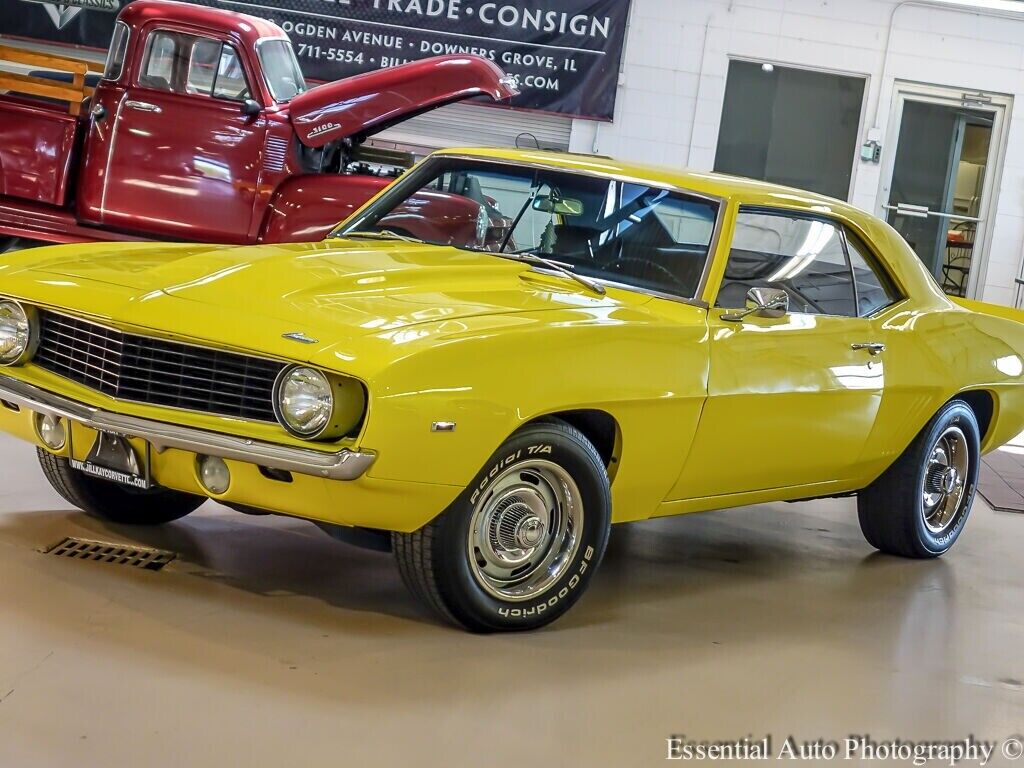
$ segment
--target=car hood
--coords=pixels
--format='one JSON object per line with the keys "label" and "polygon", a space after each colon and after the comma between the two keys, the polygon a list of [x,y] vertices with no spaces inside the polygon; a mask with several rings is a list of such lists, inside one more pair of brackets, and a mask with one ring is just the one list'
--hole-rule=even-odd
{"label": "car hood", "polygon": [[496,101],[511,99],[519,93],[515,80],[490,61],[479,56],[451,55],[430,58],[363,74],[315,87],[294,97],[287,106],[288,113],[299,140],[307,146],[315,148],[345,137],[373,135],[395,124],[442,105],[478,96],[488,96]]}
{"label": "car hood", "polygon": [[[56,288],[57,298],[46,303],[91,314],[108,314],[111,320],[202,338],[218,337],[208,327],[201,333],[192,328],[201,316],[205,325],[213,315],[242,320],[251,326],[262,319],[268,331],[299,334],[322,343],[371,335],[428,322],[451,321],[489,314],[511,314],[591,306],[613,306],[618,302],[607,296],[599,297],[562,278],[531,274],[528,266],[491,255],[422,244],[337,239],[318,243],[245,247],[126,243],[41,249],[23,265],[35,282]],[[18,269],[7,269],[4,284],[15,285]],[[24,292],[29,299],[38,291]],[[214,338],[224,344],[234,340]]]}

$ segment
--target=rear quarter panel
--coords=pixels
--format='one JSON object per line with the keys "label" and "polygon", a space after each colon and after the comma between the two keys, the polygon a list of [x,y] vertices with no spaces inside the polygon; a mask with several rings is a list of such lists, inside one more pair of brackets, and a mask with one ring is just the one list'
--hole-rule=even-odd
{"label": "rear quarter panel", "polygon": [[970,346],[962,355],[962,362],[969,372],[970,381],[963,383],[963,389],[985,389],[994,396],[994,412],[991,425],[983,438],[982,448],[984,452],[992,451],[1024,431],[1024,311],[965,299],[954,299],[955,303],[967,311],[958,314],[969,329]]}

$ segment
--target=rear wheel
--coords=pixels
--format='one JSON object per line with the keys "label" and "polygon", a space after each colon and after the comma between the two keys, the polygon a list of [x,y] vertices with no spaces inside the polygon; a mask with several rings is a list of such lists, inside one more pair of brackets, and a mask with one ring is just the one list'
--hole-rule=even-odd
{"label": "rear wheel", "polygon": [[858,495],[858,510],[861,527],[867,541],[881,551],[909,558],[930,558],[940,556],[951,548],[961,533],[972,508],[980,466],[980,436],[977,420],[971,408],[964,401],[952,400],[938,413],[900,457],[879,479]]}
{"label": "rear wheel", "polygon": [[54,455],[43,449],[37,447],[37,455],[44,475],[56,492],[71,504],[93,516],[120,524],[147,525],[159,525],[184,517],[199,507],[206,498],[158,487],[147,490],[134,489],[104,480],[91,477],[73,468],[68,460]]}
{"label": "rear wheel", "polygon": [[528,630],[542,627],[565,613],[581,597],[604,554],[610,526],[610,494],[606,470],[594,446],[578,430],[561,421],[533,424],[517,432],[498,450],[468,488],[442,515],[420,530],[410,534],[393,533],[393,546],[402,576],[409,589],[447,621],[477,632]]}

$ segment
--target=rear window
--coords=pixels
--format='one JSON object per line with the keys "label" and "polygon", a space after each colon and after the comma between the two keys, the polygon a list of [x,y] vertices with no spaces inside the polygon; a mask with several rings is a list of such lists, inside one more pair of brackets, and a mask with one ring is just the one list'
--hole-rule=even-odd
{"label": "rear window", "polygon": [[103,79],[116,80],[121,76],[129,34],[129,28],[122,22],[116,22],[113,36],[104,69]]}

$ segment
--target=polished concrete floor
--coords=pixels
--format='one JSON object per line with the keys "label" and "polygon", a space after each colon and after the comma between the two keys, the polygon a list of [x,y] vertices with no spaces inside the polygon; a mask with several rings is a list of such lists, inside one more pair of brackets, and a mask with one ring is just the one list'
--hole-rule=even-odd
{"label": "polished concrete floor", "polygon": [[[908,562],[874,554],[861,539],[851,500],[757,507],[616,528],[607,558],[590,592],[562,622],[532,635],[480,637],[453,631],[424,616],[404,590],[389,556],[353,549],[296,520],[244,517],[209,503],[191,517],[158,530],[115,528],[71,510],[45,485],[29,448],[0,437],[0,767],[68,766],[553,765],[662,765],[668,735],[704,739],[762,738],[841,739],[853,732],[883,739],[1003,738],[1024,728],[1024,515],[994,512],[981,501],[955,552],[939,562]],[[39,552],[68,535],[165,547],[181,557],[160,573],[43,555]]]}

